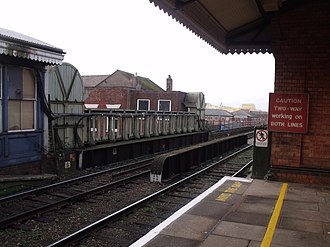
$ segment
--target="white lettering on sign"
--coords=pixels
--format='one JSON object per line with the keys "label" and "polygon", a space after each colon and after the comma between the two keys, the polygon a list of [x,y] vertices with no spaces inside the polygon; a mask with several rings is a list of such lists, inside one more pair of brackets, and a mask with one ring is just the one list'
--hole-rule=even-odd
{"label": "white lettering on sign", "polygon": [[287,108],[282,106],[274,106],[275,110],[278,111],[286,111]]}
{"label": "white lettering on sign", "polygon": [[288,103],[293,104],[291,103],[300,104],[302,103],[302,100],[300,99],[284,98],[277,98],[276,101],[276,103],[286,103],[286,104]]}
{"label": "white lettering on sign", "polygon": [[290,107],[290,110],[293,111],[301,111],[302,109],[302,107]]}
{"label": "white lettering on sign", "polygon": [[282,114],[272,114],[273,119],[274,118],[287,119],[292,120],[292,115],[286,114],[280,113]]}
{"label": "white lettering on sign", "polygon": [[298,93],[270,93],[269,105],[268,126],[269,131],[285,132],[298,133],[306,133],[308,129],[308,109],[309,99],[308,94]]}
{"label": "white lettering on sign", "polygon": [[271,126],[285,126],[284,122],[271,122]]}
{"label": "white lettering on sign", "polygon": [[302,128],[303,126],[303,124],[301,123],[293,123],[289,122],[287,126],[290,127],[298,128]]}

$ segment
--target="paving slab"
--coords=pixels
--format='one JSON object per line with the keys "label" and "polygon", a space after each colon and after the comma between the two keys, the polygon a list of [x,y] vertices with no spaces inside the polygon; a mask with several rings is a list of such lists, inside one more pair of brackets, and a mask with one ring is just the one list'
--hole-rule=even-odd
{"label": "paving slab", "polygon": [[278,182],[273,182],[262,180],[253,180],[252,184],[250,185],[244,194],[247,195],[254,195],[256,196],[274,199],[278,200],[277,199],[277,198],[280,192],[282,185],[282,183]]}
{"label": "paving slab", "polygon": [[275,199],[261,197],[251,196],[246,196],[243,201],[238,207],[235,211],[241,212],[252,213],[256,213],[268,215],[271,215],[273,211],[276,201]]}
{"label": "paving slab", "polygon": [[266,230],[266,227],[262,226],[251,225],[247,224],[224,221],[221,221],[213,231],[213,234],[218,235],[241,239],[252,240],[262,241],[263,238]]}
{"label": "paving slab", "polygon": [[[192,215],[188,214],[184,214],[184,216],[179,218],[174,222],[170,225],[165,228],[162,232],[163,235],[166,235],[178,237],[194,240],[202,241],[207,235],[214,227],[218,221],[218,219],[212,219],[205,217]],[[180,231],[177,230],[180,229]]]}
{"label": "paving slab", "polygon": [[326,222],[330,222],[330,215],[327,213],[322,213],[318,211],[302,210],[295,210],[291,209],[291,210],[284,208],[281,211],[281,217],[285,217],[298,219],[314,221]]}
{"label": "paving slab", "polygon": [[244,247],[248,246],[249,242],[249,241],[244,239],[240,239],[222,236],[212,235],[211,235],[198,247]]}
{"label": "paving slab", "polygon": [[329,247],[330,245],[330,239],[326,239],[326,237],[322,234],[311,233],[307,232],[297,231],[282,229],[276,229],[272,240],[272,244],[277,244],[285,246],[296,247]]}
{"label": "paving slab", "polygon": [[320,186],[318,185],[307,184],[295,183],[290,183],[290,188],[288,188],[288,191],[300,191],[302,195],[303,194],[315,194],[320,191]]}
{"label": "paving slab", "polygon": [[270,219],[270,215],[255,213],[237,212],[231,212],[226,215],[223,219],[223,220],[231,222],[241,223],[253,225],[266,226],[268,225]]}
{"label": "paving slab", "polygon": [[298,231],[316,233],[323,234],[323,226],[322,222],[318,221],[304,220],[300,219],[296,219],[284,217],[281,217],[278,227],[278,228],[285,229],[294,230]]}
{"label": "paving slab", "polygon": [[215,201],[201,201],[200,203],[188,211],[187,213],[193,215],[204,216],[210,218],[214,218],[219,219],[223,217],[228,211],[228,210],[230,207],[230,205],[223,203]]}
{"label": "paving slab", "polygon": [[315,202],[324,201],[322,197],[321,199],[317,194],[317,190],[314,188],[310,188],[305,186],[305,185],[290,183],[287,189],[285,197],[285,200],[309,202]]}
{"label": "paving slab", "polygon": [[286,199],[286,196],[284,200],[282,210],[292,211],[295,210],[302,210],[315,211],[319,211],[319,206],[318,202],[311,201],[313,202],[307,201],[294,201]]}
{"label": "paving slab", "polygon": [[150,242],[145,245],[147,247],[179,247],[177,246],[184,247],[196,247],[200,245],[202,243],[199,241],[188,239],[177,237],[169,236],[161,234],[156,238],[154,239]]}

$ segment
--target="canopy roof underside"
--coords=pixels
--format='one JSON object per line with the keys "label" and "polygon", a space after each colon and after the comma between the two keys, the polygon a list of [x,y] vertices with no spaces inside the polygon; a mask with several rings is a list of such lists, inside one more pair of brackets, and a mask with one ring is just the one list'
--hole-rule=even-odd
{"label": "canopy roof underside", "polygon": [[271,52],[271,36],[270,25],[271,15],[278,11],[285,0],[149,0],[154,4],[177,20],[193,32],[222,53],[261,53]]}

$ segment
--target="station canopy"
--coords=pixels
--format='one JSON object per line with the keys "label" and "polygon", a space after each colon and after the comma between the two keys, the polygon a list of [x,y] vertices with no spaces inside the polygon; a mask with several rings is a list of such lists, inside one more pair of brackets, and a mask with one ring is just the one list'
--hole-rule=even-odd
{"label": "station canopy", "polygon": [[64,57],[65,52],[61,49],[49,44],[26,35],[10,30],[0,27],[0,55],[10,56],[14,57],[21,58],[43,62],[49,64],[61,64]]}
{"label": "station canopy", "polygon": [[149,0],[154,4],[177,20],[220,52],[225,54],[230,53],[271,53],[271,36],[270,23],[272,15],[278,11],[286,0]]}

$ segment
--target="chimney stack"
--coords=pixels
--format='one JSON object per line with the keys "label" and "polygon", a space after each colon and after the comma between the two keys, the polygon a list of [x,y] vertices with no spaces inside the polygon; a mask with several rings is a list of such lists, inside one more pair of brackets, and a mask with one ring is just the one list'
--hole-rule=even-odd
{"label": "chimney stack", "polygon": [[166,91],[172,91],[173,81],[170,75],[169,75],[166,81]]}
{"label": "chimney stack", "polygon": [[135,73],[132,78],[132,83],[134,88],[135,86],[135,89],[140,90],[141,90],[141,84],[139,80],[138,75],[139,74]]}

